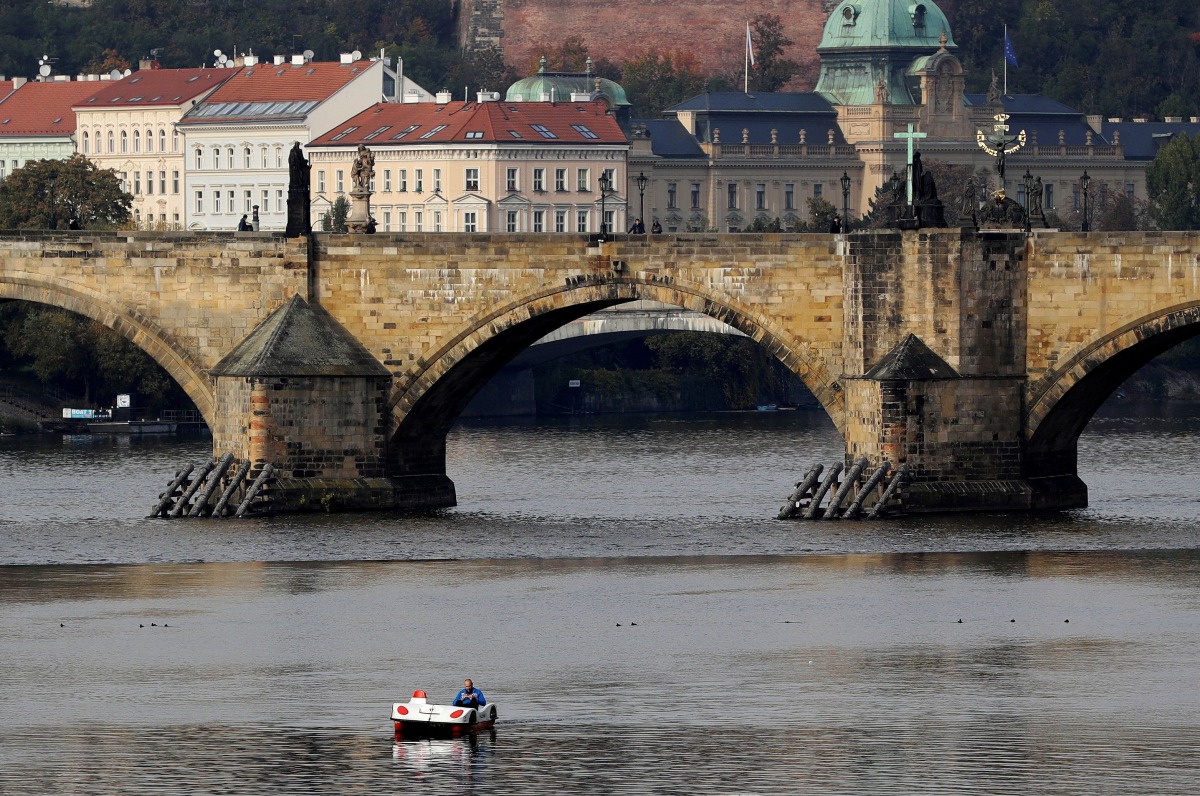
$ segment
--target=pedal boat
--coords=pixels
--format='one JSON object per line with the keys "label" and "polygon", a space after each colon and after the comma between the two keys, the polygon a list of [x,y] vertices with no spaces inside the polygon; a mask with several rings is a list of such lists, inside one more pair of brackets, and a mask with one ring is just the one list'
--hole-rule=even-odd
{"label": "pedal boat", "polygon": [[429,704],[425,690],[416,690],[407,703],[393,703],[391,714],[396,738],[445,737],[457,737],[492,728],[497,718],[497,710],[494,703],[475,708]]}

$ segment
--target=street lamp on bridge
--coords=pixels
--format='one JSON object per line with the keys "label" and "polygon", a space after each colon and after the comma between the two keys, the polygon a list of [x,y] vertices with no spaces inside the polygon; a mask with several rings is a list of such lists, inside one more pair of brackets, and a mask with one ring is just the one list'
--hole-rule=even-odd
{"label": "street lamp on bridge", "polygon": [[845,171],[840,180],[842,191],[843,204],[842,225],[842,232],[848,231],[849,225],[849,195],[851,184],[851,179]]}
{"label": "street lamp on bridge", "polygon": [[1081,228],[1082,232],[1090,232],[1088,199],[1088,191],[1091,180],[1090,176],[1085,169],[1080,179],[1080,184],[1083,195],[1083,218]]}
{"label": "street lamp on bridge", "polygon": [[612,182],[607,171],[603,171],[599,180],[599,185],[601,193],[600,237],[603,240],[607,234],[606,198],[610,193]]}
{"label": "street lamp on bridge", "polygon": [[639,210],[639,218],[644,225],[645,218],[644,205],[644,192],[647,185],[648,181],[644,173],[640,172],[635,181],[639,192],[640,209]]}

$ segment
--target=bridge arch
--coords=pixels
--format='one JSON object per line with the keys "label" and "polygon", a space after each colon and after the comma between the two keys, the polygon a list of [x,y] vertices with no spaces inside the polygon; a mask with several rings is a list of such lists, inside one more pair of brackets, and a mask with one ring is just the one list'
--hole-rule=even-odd
{"label": "bridge arch", "polygon": [[391,457],[395,473],[444,472],[445,436],[477,391],[516,355],[552,331],[579,318],[614,305],[644,299],[674,305],[718,319],[758,342],[800,377],[842,432],[844,423],[843,396],[836,376],[815,346],[806,345],[782,329],[778,324],[727,296],[720,295],[700,285],[683,283],[670,278],[653,277],[593,276],[570,279],[566,285],[529,294],[492,311],[474,316],[462,331],[397,379],[391,403]]}
{"label": "bridge arch", "polygon": [[1157,356],[1200,333],[1200,300],[1173,306],[1125,325],[1095,340],[1057,368],[1052,369],[1030,387],[1026,414],[1027,468],[1031,476],[1056,475],[1075,472],[1077,439],[1091,418],[1109,396],[1134,373]]}
{"label": "bridge arch", "polygon": [[197,362],[170,342],[168,335],[150,320],[123,312],[102,296],[92,291],[47,280],[0,276],[0,300],[7,299],[25,301],[56,307],[70,311],[101,323],[124,337],[155,360],[182,388],[195,405],[203,418],[211,424],[213,417],[213,392],[209,378]]}

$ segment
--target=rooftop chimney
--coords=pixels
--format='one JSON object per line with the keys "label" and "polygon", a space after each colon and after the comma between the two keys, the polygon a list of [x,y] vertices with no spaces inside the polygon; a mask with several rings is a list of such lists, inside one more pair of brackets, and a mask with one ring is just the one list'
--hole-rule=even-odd
{"label": "rooftop chimney", "polygon": [[291,64],[295,66],[303,66],[306,61],[304,54],[293,54],[291,58]]}
{"label": "rooftop chimney", "polygon": [[445,105],[452,101],[452,93],[446,90],[442,90],[437,93],[435,97],[436,104]]}
{"label": "rooftop chimney", "polygon": [[245,66],[249,67],[257,65],[259,62],[258,56],[252,55],[243,56],[243,62]]}
{"label": "rooftop chimney", "polygon": [[500,96],[499,92],[489,91],[481,91],[477,93],[477,100],[479,103],[492,102],[497,102],[500,100]]}
{"label": "rooftop chimney", "polygon": [[352,53],[340,53],[340,64],[350,64],[354,62],[354,58]]}
{"label": "rooftop chimney", "polygon": [[276,66],[283,65],[286,61],[286,57],[282,55],[275,55],[273,58],[273,64]]}

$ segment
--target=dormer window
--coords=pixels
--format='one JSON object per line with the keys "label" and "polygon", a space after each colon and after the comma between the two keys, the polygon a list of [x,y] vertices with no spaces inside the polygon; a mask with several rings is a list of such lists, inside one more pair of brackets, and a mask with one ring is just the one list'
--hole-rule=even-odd
{"label": "dormer window", "polygon": [[854,26],[860,11],[858,6],[851,4],[846,4],[842,9],[841,13],[843,26]]}
{"label": "dormer window", "polygon": [[909,10],[915,31],[923,34],[926,26],[926,6],[923,4],[918,4],[909,6]]}

